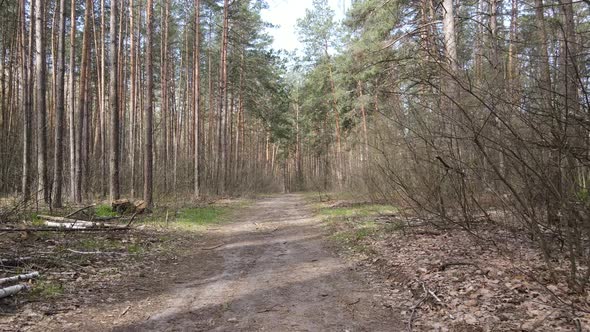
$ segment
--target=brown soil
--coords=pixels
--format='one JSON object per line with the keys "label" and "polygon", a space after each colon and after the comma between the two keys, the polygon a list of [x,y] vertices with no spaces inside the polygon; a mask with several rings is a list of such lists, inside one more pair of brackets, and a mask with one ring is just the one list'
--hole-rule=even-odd
{"label": "brown soil", "polygon": [[21,325],[22,330],[39,331],[245,331],[399,331],[405,329],[404,323],[396,308],[383,306],[379,295],[381,291],[368,283],[363,275],[355,271],[354,266],[335,255],[326,245],[326,230],[312,214],[302,197],[297,195],[283,195],[261,200],[239,212],[233,223],[212,227],[200,241],[186,242],[185,255],[164,261],[157,271],[130,275],[110,290],[104,290],[102,295],[111,299],[97,305],[96,301],[65,312],[60,312],[37,319],[35,325]]}

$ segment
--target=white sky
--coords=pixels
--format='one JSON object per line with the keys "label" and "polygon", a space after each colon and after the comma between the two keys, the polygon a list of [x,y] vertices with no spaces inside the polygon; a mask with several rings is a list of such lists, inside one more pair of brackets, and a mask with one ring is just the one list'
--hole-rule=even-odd
{"label": "white sky", "polygon": [[[305,14],[305,9],[312,7],[312,0],[268,0],[269,9],[262,12],[262,16],[264,20],[278,26],[279,28],[271,29],[270,34],[274,37],[274,41],[273,45],[275,49],[285,49],[288,51],[292,51],[300,46],[296,32],[296,23],[298,18],[302,18]],[[344,12],[340,4],[344,1],[338,0],[329,0],[330,5],[335,12],[337,20],[344,17]]]}

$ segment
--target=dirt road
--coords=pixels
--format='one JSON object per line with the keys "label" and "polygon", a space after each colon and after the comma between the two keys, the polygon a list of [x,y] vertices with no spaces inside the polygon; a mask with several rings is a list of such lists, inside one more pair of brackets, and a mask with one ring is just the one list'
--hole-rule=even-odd
{"label": "dirt road", "polygon": [[[376,297],[378,290],[371,288],[353,268],[327,248],[325,231],[318,220],[313,218],[309,207],[300,195],[283,195],[261,200],[240,212],[235,221],[211,230],[207,242],[190,261],[178,262],[179,277],[171,281],[172,286],[135,303],[123,304],[112,311],[118,314],[102,315],[113,319],[92,322],[92,314],[85,323],[68,326],[73,329],[113,329],[117,331],[362,331],[399,331],[404,329],[402,320],[393,311],[382,306]],[[130,308],[129,312],[121,313],[123,307]]]}

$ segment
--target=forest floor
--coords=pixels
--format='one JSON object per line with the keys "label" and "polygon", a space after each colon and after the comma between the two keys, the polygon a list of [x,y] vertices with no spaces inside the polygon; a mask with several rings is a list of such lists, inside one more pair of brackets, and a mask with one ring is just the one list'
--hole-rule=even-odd
{"label": "forest floor", "polygon": [[[187,229],[173,231],[146,229],[134,231],[133,235],[108,235],[110,241],[138,243],[144,252],[140,255],[117,257],[112,260],[91,262],[80,262],[66,268],[76,272],[58,272],[61,282],[59,286],[45,287],[37,300],[30,297],[20,303],[16,295],[0,316],[0,329],[31,331],[236,331],[398,331],[406,329],[397,308],[383,305],[378,284],[371,284],[353,261],[348,261],[338,256],[327,237],[329,229],[314,215],[310,205],[302,195],[280,195],[261,199],[234,212],[230,222],[215,225],[193,232]],[[74,289],[63,283],[64,277],[77,285]]]}
{"label": "forest floor", "polygon": [[[583,295],[570,293],[565,282],[550,283],[541,258],[530,239],[486,224],[475,225],[470,232],[454,227],[438,228],[416,217],[407,216],[395,207],[350,200],[327,200],[322,196],[290,194],[265,197],[246,203],[242,200],[226,200],[209,207],[189,210],[170,226],[154,221],[163,218],[162,212],[130,232],[110,232],[102,234],[69,233],[9,234],[0,239],[0,251],[13,255],[38,255],[28,268],[41,270],[44,278],[33,282],[33,292],[0,300],[0,331],[365,331],[586,331],[590,325],[590,299]],[[213,219],[221,211],[225,211],[224,222],[193,224],[196,220]],[[558,274],[563,275],[568,265],[555,263]],[[468,233],[475,232],[484,242]]]}

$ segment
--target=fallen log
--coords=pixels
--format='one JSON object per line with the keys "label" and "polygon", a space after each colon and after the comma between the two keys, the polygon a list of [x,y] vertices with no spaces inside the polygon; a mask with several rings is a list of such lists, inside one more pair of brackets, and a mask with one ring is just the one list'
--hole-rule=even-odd
{"label": "fallen log", "polygon": [[30,272],[32,273],[18,275],[10,277],[2,278],[0,278],[0,285],[7,283],[18,281],[21,281],[28,280],[36,278],[40,276],[39,272]]}
{"label": "fallen log", "polygon": [[[45,220],[45,225],[49,227],[55,227],[74,228],[79,226],[82,227],[119,227],[116,225],[103,223],[101,222],[94,222],[67,218],[63,217],[43,215],[38,215],[39,218]],[[64,226],[68,224],[70,226]]]}
{"label": "fallen log", "polygon": [[88,227],[81,225],[77,225],[74,223],[61,223],[48,221],[44,221],[44,225],[48,227],[74,229],[85,229]]}
{"label": "fallen log", "polygon": [[0,298],[4,298],[18,293],[24,290],[29,290],[30,286],[27,284],[18,284],[20,285],[16,285],[0,289]]}

